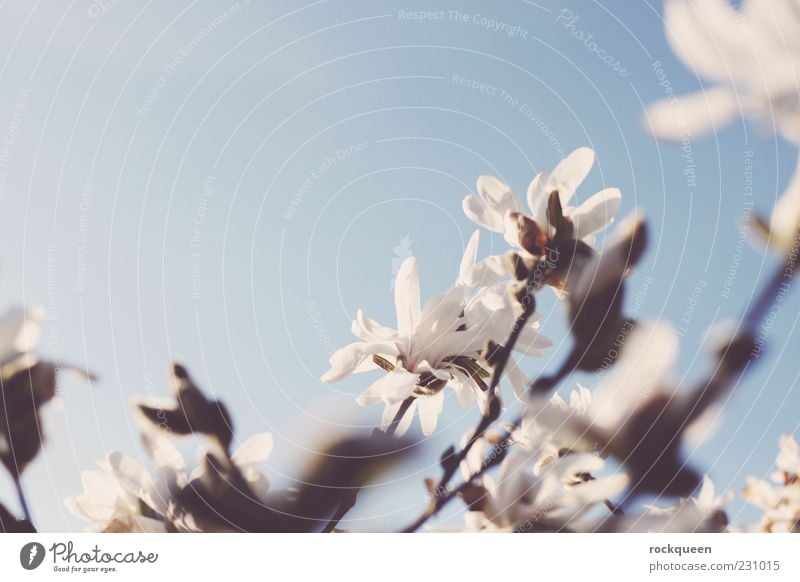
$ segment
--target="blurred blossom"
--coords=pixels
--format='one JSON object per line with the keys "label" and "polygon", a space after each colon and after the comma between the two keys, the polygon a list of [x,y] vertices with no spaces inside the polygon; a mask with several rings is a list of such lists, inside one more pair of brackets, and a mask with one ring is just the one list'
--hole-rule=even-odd
{"label": "blurred blossom", "polygon": [[656,136],[676,140],[707,133],[724,126],[740,113],[761,122],[795,142],[800,141],[800,97],[798,77],[800,66],[800,15],[795,0],[742,0],[740,8],[725,0],[667,0],[664,9],[665,31],[672,49],[687,68],[714,83],[712,87],[680,98],[664,100],[650,107],[647,118]]}
{"label": "blurred blossom", "polygon": [[[162,532],[176,530],[176,524],[171,522],[179,505],[175,497],[194,480],[202,480],[207,466],[201,465],[189,473],[182,453],[165,437],[146,433],[143,440],[156,470],[152,475],[140,462],[117,451],[110,452],[103,461],[98,462],[99,469],[85,471],[82,478],[84,490],[82,494],[66,499],[65,504],[71,512],[88,523],[88,531],[111,532]],[[232,456],[232,460],[251,488],[263,500],[267,498],[268,480],[259,472],[272,450],[272,436],[267,433],[255,435],[243,443]]]}
{"label": "blurred blossom", "polygon": [[[484,475],[480,480],[475,480],[462,496],[469,508],[465,516],[466,531],[514,531],[521,532],[544,531],[573,531],[579,519],[599,504],[623,491],[629,481],[622,473],[599,478],[589,477],[594,473],[601,471],[604,465],[603,459],[591,453],[566,453],[543,464],[539,461],[546,452],[540,443],[529,442],[524,446],[518,443],[502,463],[496,480]],[[462,464],[462,475],[473,475],[482,468],[480,460],[492,446],[497,447],[490,439],[482,438],[476,447],[481,452],[473,455]]]}
{"label": "blurred blossom", "polygon": [[777,533],[800,533],[800,448],[793,435],[785,434],[780,438],[780,451],[776,460],[777,471],[773,472],[769,481],[749,477],[743,494],[746,500],[764,512],[761,521],[757,527],[757,531]]}

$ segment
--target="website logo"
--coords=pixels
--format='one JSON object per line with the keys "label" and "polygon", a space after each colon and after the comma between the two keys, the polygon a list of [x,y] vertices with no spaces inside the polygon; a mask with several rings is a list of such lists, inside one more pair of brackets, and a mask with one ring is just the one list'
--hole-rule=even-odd
{"label": "website logo", "polygon": [[20,552],[20,562],[23,568],[27,570],[33,570],[40,566],[45,558],[46,552],[44,546],[37,542],[30,542],[23,546]]}

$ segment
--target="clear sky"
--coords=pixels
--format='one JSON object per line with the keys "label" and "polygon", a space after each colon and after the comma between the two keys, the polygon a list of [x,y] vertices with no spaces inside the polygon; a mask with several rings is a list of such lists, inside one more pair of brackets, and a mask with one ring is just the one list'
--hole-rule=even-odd
{"label": "clear sky", "polygon": [[[142,457],[128,405],[133,394],[165,394],[168,362],[185,361],[200,383],[230,405],[239,437],[270,430],[277,441],[267,469],[275,486],[283,485],[318,442],[351,426],[365,429],[380,420],[381,408],[358,408],[353,399],[375,376],[360,376],[328,387],[319,381],[332,350],[351,341],[350,321],[358,307],[385,324],[394,324],[392,277],[401,259],[412,252],[420,264],[423,299],[446,288],[454,280],[464,244],[474,228],[460,210],[478,175],[494,173],[523,193],[530,179],[577,146],[594,147],[599,162],[577,196],[584,198],[608,185],[622,188],[624,213],[638,205],[650,219],[654,241],[630,287],[642,292],[640,316],[669,318],[681,328],[682,343],[675,380],[697,377],[709,362],[702,348],[705,328],[717,321],[737,317],[776,261],[757,245],[744,244],[736,225],[746,202],[767,214],[791,173],[796,153],[768,128],[738,122],[710,137],[692,139],[688,148],[656,141],[645,132],[644,106],[666,96],[656,61],[678,94],[698,89],[702,82],[673,58],[665,40],[658,1],[540,1],[269,1],[11,1],[0,3],[0,137],[7,147],[0,161],[0,304],[40,303],[49,311],[40,351],[54,358],[93,370],[101,379],[91,387],[66,378],[59,387],[64,409],[54,416],[52,440],[24,478],[35,520],[43,530],[78,531],[83,525],[63,508],[62,499],[81,490],[80,473],[112,448]],[[746,474],[768,475],[781,433],[798,431],[798,294],[793,294],[770,330],[766,357],[727,403],[716,436],[686,453],[709,472],[719,489],[741,490]],[[345,527],[374,530],[407,523],[426,500],[421,478],[436,473],[435,459],[478,418],[448,398],[438,429],[412,461],[391,473],[378,503],[378,490],[369,490]],[[568,345],[563,316],[550,296],[541,302],[543,332],[557,342],[544,358],[523,363],[528,375],[555,368]],[[752,521],[756,516],[737,500],[731,507],[734,521]],[[483,235],[481,254],[501,251],[503,242]],[[1,477],[0,499],[17,508],[7,480]],[[422,21],[413,15],[419,10],[437,11]],[[751,168],[754,187],[750,197],[745,172]]]}

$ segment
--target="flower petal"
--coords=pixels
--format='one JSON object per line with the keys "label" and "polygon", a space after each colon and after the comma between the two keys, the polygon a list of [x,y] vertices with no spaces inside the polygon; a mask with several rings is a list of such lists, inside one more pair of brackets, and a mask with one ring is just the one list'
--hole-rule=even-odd
{"label": "flower petal", "polygon": [[415,257],[409,257],[402,264],[395,280],[395,304],[397,316],[397,326],[398,335],[402,337],[409,337],[418,324],[420,319],[420,284],[417,263]]}
{"label": "flower petal", "polygon": [[433,434],[437,426],[438,418],[442,411],[444,399],[444,391],[440,391],[432,396],[417,398],[419,410],[420,421],[422,432],[426,437]]}
{"label": "flower petal", "polygon": [[621,194],[618,188],[607,188],[597,193],[581,204],[570,216],[575,228],[574,238],[583,239],[607,227],[613,220],[621,204]]}
{"label": "flower petal", "polygon": [[419,379],[419,375],[411,373],[401,368],[396,368],[392,371],[387,373],[373,384],[357,397],[357,403],[362,406],[377,403],[382,401],[386,403],[395,403],[401,401],[410,396]]}
{"label": "flower petal", "polygon": [[329,362],[331,367],[320,379],[327,383],[336,382],[353,373],[359,371],[363,371],[361,364],[367,362],[367,358],[377,354],[388,354],[397,353],[397,347],[389,344],[361,342],[356,342],[338,350],[330,357]]}
{"label": "flower petal", "polygon": [[736,94],[726,88],[713,88],[681,96],[678,101],[666,100],[659,101],[648,107],[646,115],[646,121],[649,131],[656,137],[666,140],[679,141],[689,136],[706,134],[729,123],[741,110]]}

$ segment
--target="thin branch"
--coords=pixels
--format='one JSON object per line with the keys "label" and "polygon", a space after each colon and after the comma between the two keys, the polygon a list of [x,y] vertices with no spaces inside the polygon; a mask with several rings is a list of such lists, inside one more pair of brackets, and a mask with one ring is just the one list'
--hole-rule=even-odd
{"label": "thin branch", "polygon": [[23,512],[25,518],[28,522],[32,524],[33,522],[31,514],[21,482],[19,474],[13,475],[13,480],[21,508]]}
{"label": "thin branch", "polygon": [[[488,354],[490,359],[495,358],[493,373],[488,387],[489,400],[487,407],[471,437],[460,451],[444,457],[442,461],[444,472],[434,489],[436,491],[446,491],[461,462],[466,458],[472,448],[490,426],[496,421],[500,414],[500,401],[496,392],[515,345],[535,309],[535,292],[541,288],[541,282],[538,278],[544,276],[540,270],[534,268],[525,283],[524,293],[518,298],[522,309],[515,322],[506,344],[498,347],[494,354]],[[403,530],[404,534],[417,531],[447,503],[453,498],[453,491],[443,496],[433,496],[427,507],[417,519]],[[514,422],[515,429],[521,423],[521,417]],[[459,491],[465,486],[463,484],[454,491]],[[480,473],[489,469],[485,466]]]}
{"label": "thin branch", "polygon": [[[344,517],[356,504],[359,489],[353,489],[345,494],[339,506],[334,514],[321,531],[323,533],[328,533],[332,532]],[[386,435],[393,436],[397,428],[416,397],[410,396],[404,400],[385,432]]]}

